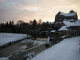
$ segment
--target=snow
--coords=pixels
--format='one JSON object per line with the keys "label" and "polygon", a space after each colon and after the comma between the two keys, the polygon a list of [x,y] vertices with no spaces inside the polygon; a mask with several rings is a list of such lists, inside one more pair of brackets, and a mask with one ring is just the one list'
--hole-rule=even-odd
{"label": "snow", "polygon": [[68,31],[67,27],[70,27],[68,26],[63,26],[58,30],[61,31],[63,30],[66,31],[64,30]]}
{"label": "snow", "polygon": [[57,30],[51,30],[51,32],[55,32]]}
{"label": "snow", "polygon": [[49,36],[46,42],[47,43],[49,43],[50,39],[50,38]]}
{"label": "snow", "polygon": [[51,45],[50,37],[50,35],[46,41],[46,44]]}
{"label": "snow", "polygon": [[24,43],[28,44],[29,43],[33,43],[33,40],[29,39],[29,40],[26,39],[22,41],[19,43],[23,43],[24,45]]}
{"label": "snow", "polygon": [[78,23],[80,26],[80,19],[75,22]]}
{"label": "snow", "polygon": [[70,25],[73,26],[80,26],[75,22],[74,22]]}
{"label": "snow", "polygon": [[65,35],[60,38],[65,38],[67,36]]}
{"label": "snow", "polygon": [[71,24],[71,22],[69,21],[65,21],[64,19],[63,23],[68,26],[72,25]]}
{"label": "snow", "polygon": [[79,51],[80,47],[79,45],[80,43],[80,37],[72,37],[74,38],[69,38],[65,39],[59,43],[55,45],[54,45],[48,49],[39,54],[32,59],[33,60],[80,60],[80,49]]}
{"label": "snow", "polygon": [[60,12],[60,15],[69,16],[75,16],[76,12],[70,13],[66,13]]}
{"label": "snow", "polygon": [[67,21],[74,22],[74,19],[64,19],[64,21]]}
{"label": "snow", "polygon": [[28,46],[24,45],[23,46],[19,48],[19,49],[14,52],[12,52],[18,54],[19,51],[21,51],[25,50]]}
{"label": "snow", "polygon": [[32,39],[26,40],[26,39],[22,41],[19,43],[23,43],[24,45],[24,43],[28,44],[31,43],[35,45],[37,44],[41,45],[45,43],[45,41],[43,40],[30,40]]}
{"label": "snow", "polygon": [[40,41],[42,40],[37,41],[39,40],[34,40],[33,43],[34,45],[38,44],[41,45],[45,43],[45,41]]}
{"label": "snow", "polygon": [[0,46],[2,46],[10,42],[14,42],[22,39],[27,37],[27,34],[19,34],[7,33],[0,33]]}
{"label": "snow", "polygon": [[29,53],[23,56],[25,57],[22,59],[26,60],[30,60],[35,56],[35,52],[30,52],[32,53]]}
{"label": "snow", "polygon": [[79,24],[75,22],[65,21],[64,19],[63,23],[68,26],[79,26]]}
{"label": "snow", "polygon": [[23,45],[23,46],[19,48],[21,49],[25,49],[29,46]]}
{"label": "snow", "polygon": [[0,57],[0,60],[10,60],[6,57],[2,57],[1,59]]}

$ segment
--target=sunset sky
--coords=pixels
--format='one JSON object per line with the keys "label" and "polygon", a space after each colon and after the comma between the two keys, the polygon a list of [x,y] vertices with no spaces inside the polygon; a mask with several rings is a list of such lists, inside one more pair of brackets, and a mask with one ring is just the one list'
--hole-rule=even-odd
{"label": "sunset sky", "polygon": [[12,20],[16,22],[19,20],[24,20],[22,21],[29,22],[31,20],[37,19],[36,20],[42,19],[42,21],[48,21],[53,22],[55,18],[55,16],[57,13],[57,12],[61,11],[67,13],[71,10],[73,10],[77,12],[79,18],[80,16],[80,0],[0,0],[0,22],[4,22]]}

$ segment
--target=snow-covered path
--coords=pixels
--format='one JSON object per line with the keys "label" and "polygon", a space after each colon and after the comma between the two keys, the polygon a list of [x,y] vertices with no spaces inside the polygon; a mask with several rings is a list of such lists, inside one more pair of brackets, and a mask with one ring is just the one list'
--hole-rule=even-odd
{"label": "snow-covered path", "polygon": [[74,37],[72,38],[64,39],[64,40],[57,44],[46,50],[39,54],[35,57],[31,60],[80,60],[80,49],[79,51],[80,47],[80,44],[79,46],[80,41],[80,37]]}

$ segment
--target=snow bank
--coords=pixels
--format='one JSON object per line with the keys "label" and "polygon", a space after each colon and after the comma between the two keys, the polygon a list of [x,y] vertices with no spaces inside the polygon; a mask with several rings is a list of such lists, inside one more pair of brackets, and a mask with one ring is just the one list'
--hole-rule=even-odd
{"label": "snow bank", "polygon": [[33,43],[34,45],[38,44],[41,45],[45,43],[45,41],[39,41],[41,40],[37,41],[39,40],[34,40]]}
{"label": "snow bank", "polygon": [[2,57],[1,59],[0,57],[0,60],[10,60],[6,57]]}
{"label": "snow bank", "polygon": [[79,45],[80,41],[80,37],[73,37],[75,38],[71,38],[65,39],[59,43],[46,50],[39,54],[35,57],[31,60],[80,60],[80,49],[79,51],[80,46]]}
{"label": "snow bank", "polygon": [[51,30],[51,32],[56,32],[56,30]]}
{"label": "snow bank", "polygon": [[17,41],[27,37],[27,34],[19,34],[7,33],[0,33],[0,46],[2,46],[8,43]]}

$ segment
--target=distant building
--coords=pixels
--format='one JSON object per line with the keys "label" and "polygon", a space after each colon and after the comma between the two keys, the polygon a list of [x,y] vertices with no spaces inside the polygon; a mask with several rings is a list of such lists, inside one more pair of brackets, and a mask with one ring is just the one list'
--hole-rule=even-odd
{"label": "distant building", "polygon": [[59,11],[55,16],[55,19],[54,26],[56,29],[57,30],[64,25],[63,21],[65,20],[69,21],[68,20],[71,22],[74,22],[78,20],[77,12],[76,12],[72,10],[68,13],[64,13]]}

